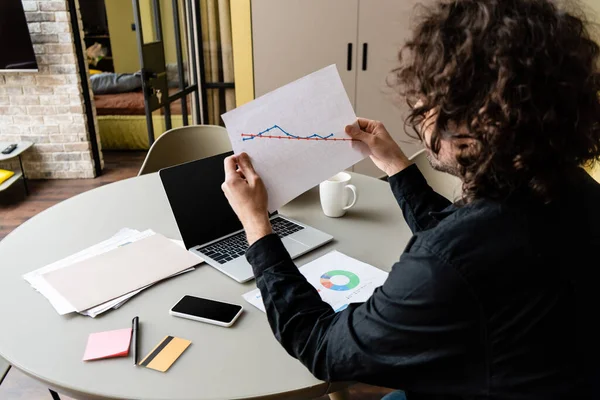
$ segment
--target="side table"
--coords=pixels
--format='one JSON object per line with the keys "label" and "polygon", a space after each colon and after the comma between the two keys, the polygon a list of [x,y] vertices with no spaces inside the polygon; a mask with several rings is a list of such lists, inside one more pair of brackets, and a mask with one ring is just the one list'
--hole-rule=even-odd
{"label": "side table", "polygon": [[[10,154],[4,154],[0,153],[0,162],[9,160],[13,158],[17,157],[19,161],[20,171],[15,172],[15,174],[7,180],[0,184],[0,192],[1,192],[7,189],[11,186],[17,181],[22,178],[26,194],[30,194],[28,188],[22,162],[21,155],[34,144],[31,142],[17,142],[17,148],[13,150]],[[13,143],[7,142],[0,142],[0,151],[1,151]]]}

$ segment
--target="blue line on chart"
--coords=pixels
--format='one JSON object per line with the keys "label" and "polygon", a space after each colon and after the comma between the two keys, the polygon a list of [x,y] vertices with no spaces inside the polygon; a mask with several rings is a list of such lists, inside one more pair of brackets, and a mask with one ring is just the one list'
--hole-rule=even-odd
{"label": "blue line on chart", "polygon": [[278,125],[275,125],[267,129],[254,135],[248,135],[248,137],[243,137],[243,141],[251,140],[257,137],[259,137],[272,130],[277,129],[287,136],[292,138],[299,139],[310,139],[314,138],[322,140],[328,140],[328,138],[333,137],[335,133],[331,133],[326,136],[322,136],[316,133],[306,137],[302,137],[293,135],[287,132]]}

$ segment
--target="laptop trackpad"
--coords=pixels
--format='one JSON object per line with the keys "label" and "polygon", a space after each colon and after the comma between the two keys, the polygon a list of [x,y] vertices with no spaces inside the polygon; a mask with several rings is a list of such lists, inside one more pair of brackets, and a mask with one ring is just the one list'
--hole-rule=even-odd
{"label": "laptop trackpad", "polygon": [[308,246],[295,240],[288,237],[282,239],[282,241],[284,245],[288,251],[291,257],[294,257],[300,254],[302,254],[306,252],[309,248]]}

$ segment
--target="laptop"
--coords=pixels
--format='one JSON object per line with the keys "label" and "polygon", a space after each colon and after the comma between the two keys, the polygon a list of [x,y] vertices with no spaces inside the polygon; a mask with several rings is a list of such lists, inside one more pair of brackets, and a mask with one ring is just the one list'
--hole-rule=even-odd
{"label": "laptop", "polygon": [[[230,206],[221,188],[225,178],[224,167],[224,159],[234,153],[228,152],[219,155],[159,170],[159,175],[186,248],[201,257],[210,265],[240,283],[248,281],[254,278],[252,269],[245,256],[248,245],[241,223]],[[293,259],[331,241],[332,236],[309,226],[276,213],[270,216],[274,233],[279,236]]]}

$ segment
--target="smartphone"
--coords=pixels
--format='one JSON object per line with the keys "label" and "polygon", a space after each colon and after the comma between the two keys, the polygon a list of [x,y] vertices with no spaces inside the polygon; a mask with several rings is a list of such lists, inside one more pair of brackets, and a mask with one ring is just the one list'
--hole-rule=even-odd
{"label": "smartphone", "polygon": [[243,307],[240,305],[222,302],[210,299],[197,297],[189,295],[185,295],[170,309],[169,313],[174,316],[226,327],[231,327],[243,311]]}

